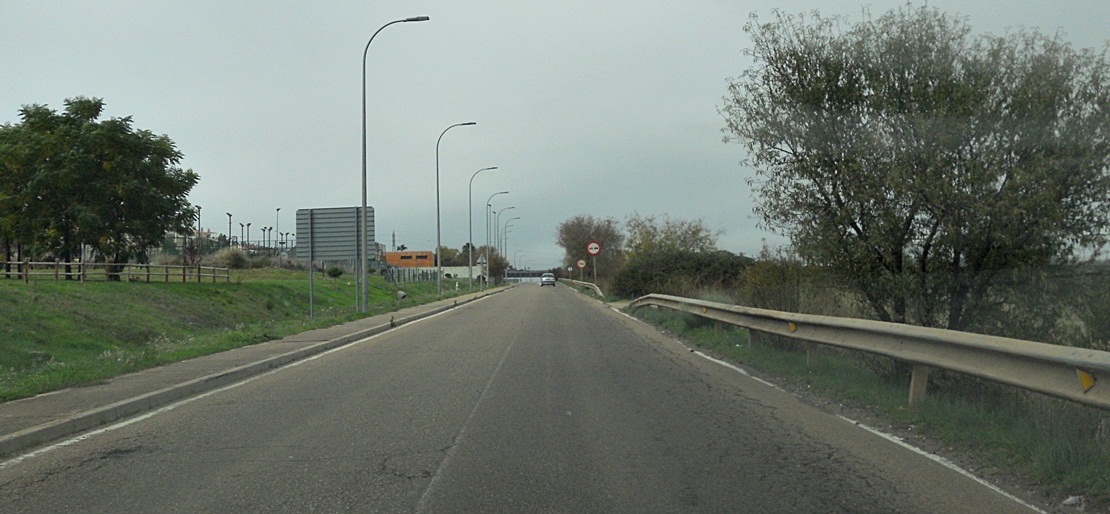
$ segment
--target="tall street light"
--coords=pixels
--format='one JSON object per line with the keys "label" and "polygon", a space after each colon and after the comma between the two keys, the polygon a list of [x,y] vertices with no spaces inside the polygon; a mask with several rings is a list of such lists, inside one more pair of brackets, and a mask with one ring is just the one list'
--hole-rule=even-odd
{"label": "tall street light", "polygon": [[231,246],[232,234],[232,214],[230,213],[226,213],[228,217],[229,221],[229,228],[227,237],[228,243],[228,245],[229,249]]}
{"label": "tall street light", "polygon": [[358,267],[360,271],[359,278],[361,283],[360,312],[366,313],[368,306],[368,288],[366,264],[368,251],[366,222],[367,204],[367,120],[366,109],[367,104],[366,95],[367,56],[370,45],[379,32],[387,27],[397,23],[429,21],[429,16],[419,16],[391,21],[380,27],[371,37],[367,43],[364,50],[362,66],[362,196],[362,204],[361,217],[356,213],[360,227],[360,235],[361,241],[358,253],[359,261]]}
{"label": "tall street light", "polygon": [[458,123],[448,127],[442,132],[437,140],[436,149],[436,213],[437,236],[435,253],[437,268],[437,297],[442,298],[442,264],[440,252],[441,242],[440,202],[439,159],[439,149],[441,140],[449,129],[460,126],[476,125],[476,121]]}
{"label": "tall street light", "polygon": [[520,217],[515,217],[506,221],[501,238],[502,243],[502,254],[507,256],[508,247],[507,246],[507,238],[509,231],[508,229],[513,221],[521,219]]}
{"label": "tall street light", "polygon": [[473,174],[469,182],[468,191],[468,227],[469,231],[468,242],[468,266],[469,284],[468,293],[473,291],[473,241],[472,218],[472,186],[474,178],[482,171],[499,169],[495,166],[479,169]]}
{"label": "tall street light", "polygon": [[494,232],[495,244],[495,249],[498,253],[502,253],[500,249],[501,248],[500,241],[501,232],[500,215],[506,211],[515,208],[515,206],[509,206],[511,207],[506,207],[497,212],[495,218],[495,222],[492,228]]}
{"label": "tall street light", "polygon": [[197,204],[197,225],[195,237],[197,249],[197,256],[198,264],[202,255],[201,238],[201,206]]}
{"label": "tall street light", "polygon": [[493,194],[487,199],[486,206],[486,215],[485,222],[486,238],[485,257],[487,269],[486,282],[489,280],[490,258],[489,250],[490,248],[490,228],[489,221],[490,211],[492,210],[492,206],[491,202],[493,197],[502,194],[508,194],[508,191],[502,191]]}
{"label": "tall street light", "polygon": [[[281,208],[277,207],[275,214],[275,227],[272,228],[273,231],[276,231],[280,239],[280,218],[279,216]],[[277,246],[272,236],[274,232],[271,232],[271,243],[276,250]]]}

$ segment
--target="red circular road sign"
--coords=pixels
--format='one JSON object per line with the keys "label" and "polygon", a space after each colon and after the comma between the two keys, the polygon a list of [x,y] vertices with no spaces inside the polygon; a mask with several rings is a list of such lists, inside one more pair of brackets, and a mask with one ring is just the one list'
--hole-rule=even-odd
{"label": "red circular road sign", "polygon": [[586,267],[587,263],[585,259],[579,259],[577,262],[577,267],[581,269],[583,269]]}
{"label": "red circular road sign", "polygon": [[586,249],[588,254],[591,256],[597,256],[601,250],[601,246],[599,242],[595,241],[590,241],[588,244]]}

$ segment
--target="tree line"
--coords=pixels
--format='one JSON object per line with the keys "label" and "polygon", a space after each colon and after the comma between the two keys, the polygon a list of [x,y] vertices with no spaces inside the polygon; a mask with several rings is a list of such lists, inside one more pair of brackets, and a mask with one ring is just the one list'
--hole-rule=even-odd
{"label": "tree line", "polygon": [[[789,239],[788,261],[767,254],[759,261],[776,265],[786,281],[817,271],[845,292],[845,300],[864,307],[870,316],[886,321],[1044,340],[1073,339],[1065,334],[1103,327],[1101,334],[1084,333],[1077,338],[1106,347],[1107,267],[1097,261],[1110,236],[1110,72],[1107,50],[1075,49],[1060,36],[1024,30],[1004,34],[975,36],[965,20],[933,8],[906,6],[852,24],[844,18],[776,13],[769,22],[753,17],[745,28],[753,43],[746,52],[756,64],[731,80],[719,111],[725,121],[725,142],[739,142],[748,152],[742,163],[756,172],[748,184],[756,201],[755,213],[763,228]],[[675,268],[672,255],[705,256],[715,251],[696,223],[636,217],[627,220],[627,237],[616,220],[578,216],[560,226],[556,241],[566,249],[566,265],[578,260],[588,239],[598,239],[608,251],[598,257],[599,276],[620,292],[645,292],[625,285],[628,272],[639,267],[637,284],[659,284],[650,277]]]}
{"label": "tree line", "polygon": [[130,261],[147,261],[147,250],[159,244],[168,232],[186,233],[199,215],[186,197],[199,180],[197,173],[178,167],[183,156],[169,137],[133,127],[132,117],[101,119],[105,105],[103,99],[79,97],[67,99],[61,113],[44,105],[28,105],[19,110],[19,123],[0,125],[0,248],[6,260],[61,260],[69,264],[81,258],[87,248],[93,259],[121,266]]}

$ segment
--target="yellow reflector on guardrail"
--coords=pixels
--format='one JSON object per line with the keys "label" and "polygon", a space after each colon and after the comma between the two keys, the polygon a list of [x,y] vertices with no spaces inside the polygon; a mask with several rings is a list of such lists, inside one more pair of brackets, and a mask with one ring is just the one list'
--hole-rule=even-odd
{"label": "yellow reflector on guardrail", "polygon": [[1093,388],[1096,382],[1096,379],[1094,375],[1088,372],[1081,370],[1077,369],[1076,372],[1078,376],[1084,393],[1088,392],[1092,388]]}
{"label": "yellow reflector on guardrail", "polygon": [[797,326],[795,323],[791,322],[789,322],[789,331],[792,333],[796,331],[798,327]]}

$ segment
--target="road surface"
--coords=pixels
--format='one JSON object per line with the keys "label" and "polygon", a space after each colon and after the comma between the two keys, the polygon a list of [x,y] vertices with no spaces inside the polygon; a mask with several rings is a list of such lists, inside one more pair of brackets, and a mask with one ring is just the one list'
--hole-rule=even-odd
{"label": "road surface", "polygon": [[1022,512],[1023,506],[951,470],[729,368],[702,358],[643,324],[564,287],[548,288],[529,284],[176,405],[6,464],[0,470],[0,510],[7,512],[994,512]]}

